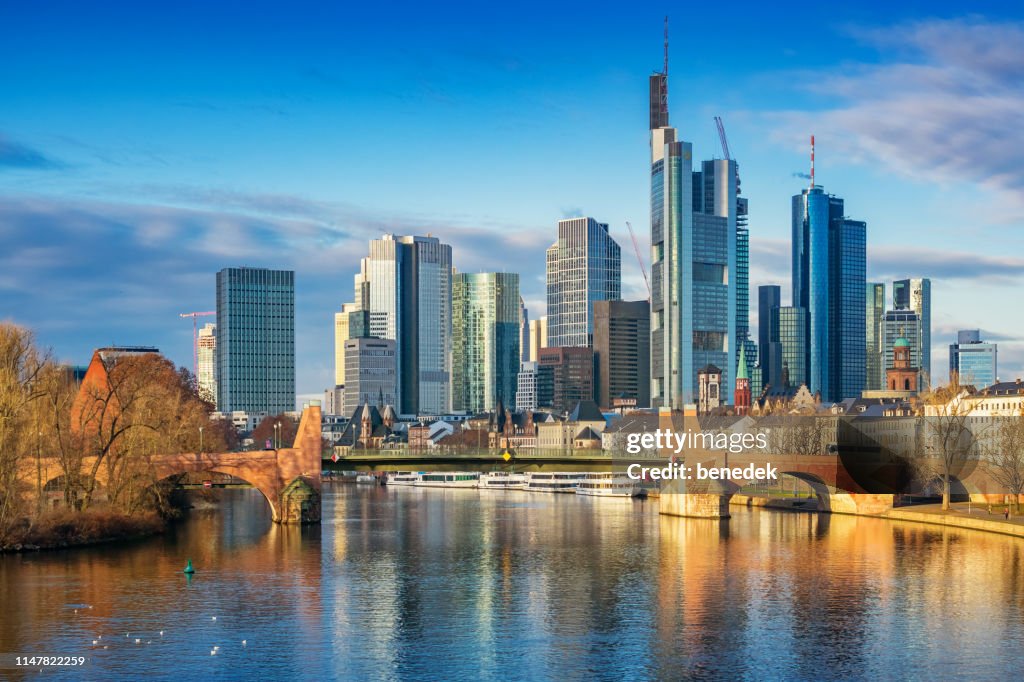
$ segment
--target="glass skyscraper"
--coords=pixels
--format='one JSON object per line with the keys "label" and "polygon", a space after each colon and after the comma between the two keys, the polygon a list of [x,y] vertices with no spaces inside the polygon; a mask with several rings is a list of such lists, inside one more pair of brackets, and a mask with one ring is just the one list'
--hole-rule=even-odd
{"label": "glass skyscraper", "polygon": [[770,346],[772,342],[770,334],[772,310],[781,306],[781,287],[777,285],[763,285],[758,288],[758,358],[762,373],[762,384],[775,386],[780,379],[781,365],[781,356],[773,362],[773,354],[777,355],[779,349],[774,349]]}
{"label": "glass skyscraper", "polygon": [[955,381],[962,385],[971,385],[980,390],[995,384],[998,380],[997,363],[997,344],[981,341],[980,330],[960,330],[958,334],[958,342],[949,346],[949,359],[950,381]]}
{"label": "glass skyscraper", "polygon": [[921,369],[919,390],[924,390],[931,382],[931,284],[929,278],[914,278],[893,281],[893,307],[898,310],[912,310],[917,313],[920,321],[919,336],[917,341],[920,352]]}
{"label": "glass skyscraper", "polygon": [[773,386],[780,388],[790,387],[795,388],[807,383],[808,362],[806,342],[807,314],[804,308],[787,306],[773,308],[770,317],[770,344],[777,356],[771,364],[778,363],[777,377],[773,382]]}
{"label": "glass skyscraper", "polygon": [[859,396],[864,387],[866,354],[866,223],[845,218],[843,199],[826,194],[822,188],[811,186],[792,198],[792,258],[793,306],[805,308],[807,319],[807,355],[808,389],[820,393],[823,401],[837,401],[843,398]]}
{"label": "glass skyscraper", "polygon": [[216,279],[217,315],[217,389],[218,410],[223,412],[240,411],[275,414],[295,410],[294,294],[294,272],[244,267],[222,269]]}
{"label": "glass skyscraper", "polygon": [[620,247],[610,235],[608,225],[587,217],[559,220],[557,241],[546,251],[547,309],[547,341],[549,347],[583,347],[592,345],[593,321],[593,302],[599,300],[617,300],[621,298],[621,262]]}
{"label": "glass skyscraper", "polygon": [[864,389],[870,391],[879,391],[884,389],[885,384],[884,357],[882,341],[882,323],[885,311],[885,287],[883,283],[868,282],[866,286],[866,365]]}
{"label": "glass skyscraper", "polygon": [[445,414],[450,408],[451,347],[452,317],[451,303],[452,271],[451,247],[434,237],[385,235],[370,242],[370,255],[362,260],[360,273],[355,277],[355,300],[360,309],[369,311],[370,336],[396,340],[398,344],[398,413],[403,414]]}
{"label": "glass skyscraper", "polygon": [[883,317],[882,329],[883,359],[883,376],[886,369],[894,368],[894,346],[897,340],[903,338],[907,340],[910,350],[910,360],[911,368],[920,369],[922,350],[920,346],[920,317],[915,311],[908,309],[888,310]]}
{"label": "glass skyscraper", "polygon": [[499,401],[510,408],[516,405],[516,385],[520,368],[521,338],[519,275],[515,273],[461,273],[454,276],[452,291],[453,340],[452,381],[452,409],[473,414],[493,410]]}

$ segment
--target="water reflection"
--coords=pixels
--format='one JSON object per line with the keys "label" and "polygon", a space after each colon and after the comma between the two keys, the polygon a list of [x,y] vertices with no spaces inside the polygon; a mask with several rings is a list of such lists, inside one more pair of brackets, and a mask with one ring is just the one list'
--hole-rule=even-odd
{"label": "water reflection", "polygon": [[[322,528],[273,526],[264,500],[255,491],[223,491],[225,502],[217,511],[198,511],[166,537],[123,546],[0,558],[0,651],[93,656],[89,676],[180,679],[184,675],[367,679],[476,679],[745,677],[750,678],[878,678],[913,670],[914,676],[990,678],[1018,670],[1022,662],[1024,542],[1014,538],[852,517],[737,510],[729,522],[660,517],[655,503],[492,491],[361,488],[326,484]],[[180,571],[190,557],[198,570],[190,585]],[[90,646],[99,634],[106,649]]]}

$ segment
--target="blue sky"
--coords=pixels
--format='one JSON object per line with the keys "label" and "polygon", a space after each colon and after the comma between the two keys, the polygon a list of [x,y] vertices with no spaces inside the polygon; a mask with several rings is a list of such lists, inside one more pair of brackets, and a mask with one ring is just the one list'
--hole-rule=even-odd
{"label": "blue sky", "polygon": [[671,15],[670,113],[701,159],[721,154],[712,117],[722,115],[751,206],[752,284],[779,283],[789,295],[789,200],[806,182],[808,135],[817,135],[817,182],[846,199],[847,214],[869,222],[869,278],[931,277],[933,281],[933,369],[941,376],[955,329],[979,327],[1000,345],[1000,376],[1024,376],[1024,324],[1015,302],[1024,278],[1024,10],[1011,4],[961,3],[795,3],[788,7],[767,3],[636,3],[610,10],[590,3],[497,5],[250,3],[79,3],[0,3],[0,317],[28,325],[63,360],[84,364],[93,346],[114,343],[154,343],[180,364],[191,364],[191,325],[178,312],[214,309],[214,272],[228,265],[287,267],[297,271],[297,389],[311,396],[332,382],[332,312],[352,297],[352,278],[369,239],[385,232],[435,234],[453,245],[456,268],[463,271],[518,270],[532,317],[542,313],[544,253],[559,218],[583,213],[609,223],[623,248],[624,296],[646,296],[624,225],[629,219],[648,248],[646,76],[661,65],[662,16]]}

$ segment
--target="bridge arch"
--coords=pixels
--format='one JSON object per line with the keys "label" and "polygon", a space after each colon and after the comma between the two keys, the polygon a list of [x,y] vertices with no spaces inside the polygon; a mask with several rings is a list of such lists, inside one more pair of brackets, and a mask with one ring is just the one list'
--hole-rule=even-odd
{"label": "bridge arch", "polygon": [[200,473],[223,474],[245,482],[261,493],[268,504],[271,512],[272,518],[277,521],[280,517],[279,501],[274,491],[247,478],[244,474],[239,472],[240,467],[212,466],[207,468],[199,469],[189,468],[160,475],[156,480],[154,486],[176,476],[191,473]]}

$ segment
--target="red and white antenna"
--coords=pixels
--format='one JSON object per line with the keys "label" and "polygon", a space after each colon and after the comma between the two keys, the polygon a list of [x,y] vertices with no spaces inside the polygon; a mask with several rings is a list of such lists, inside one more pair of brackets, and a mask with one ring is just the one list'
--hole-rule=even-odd
{"label": "red and white antenna", "polygon": [[810,152],[810,188],[813,189],[815,185],[815,172],[814,168],[815,146],[815,139],[813,133],[810,138],[811,145]]}

